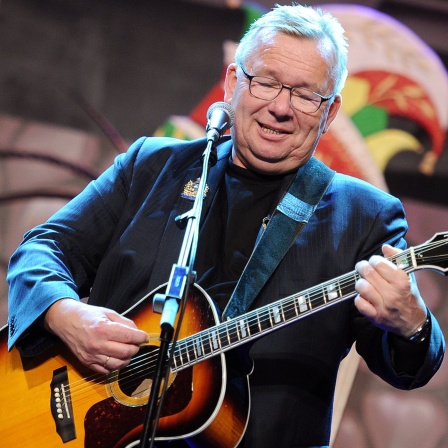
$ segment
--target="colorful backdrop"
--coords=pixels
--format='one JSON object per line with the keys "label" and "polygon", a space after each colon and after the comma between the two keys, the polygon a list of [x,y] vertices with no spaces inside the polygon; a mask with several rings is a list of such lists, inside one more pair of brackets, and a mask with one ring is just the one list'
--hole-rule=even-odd
{"label": "colorful backdrop", "polygon": [[[236,42],[252,20],[266,10],[264,6],[234,2],[232,7],[219,7],[179,1],[124,2],[116,1],[54,1],[51,8],[42,8],[39,2],[29,0],[2,3],[0,11],[0,55],[5,63],[0,64],[0,307],[0,325],[6,323],[7,303],[6,267],[9,257],[28,228],[44,220],[101,173],[130,142],[141,135],[171,135],[183,138],[203,137],[208,105],[222,99],[222,82],[226,65],[232,60]],[[343,93],[343,109],[318,148],[317,156],[335,169],[364,179],[398,196],[405,204],[410,225],[408,240],[411,245],[421,244],[439,231],[448,231],[448,158],[447,154],[448,98],[448,77],[446,67],[439,55],[411,29],[387,14],[362,5],[325,4],[343,23],[350,41],[349,78]],[[440,371],[427,387],[411,392],[395,391],[369,373],[364,363],[352,355],[342,375],[333,443],[334,448],[423,448],[448,448],[448,361],[444,362]],[[423,295],[448,335],[447,278],[427,271],[417,273]]]}

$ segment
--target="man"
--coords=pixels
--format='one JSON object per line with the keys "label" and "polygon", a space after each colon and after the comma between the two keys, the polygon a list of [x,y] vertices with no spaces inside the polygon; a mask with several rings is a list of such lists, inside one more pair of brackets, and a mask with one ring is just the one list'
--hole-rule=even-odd
{"label": "man", "polygon": [[[250,377],[252,406],[248,426],[240,446],[257,448],[327,446],[329,442],[333,396],[338,366],[354,342],[371,369],[386,381],[399,388],[409,389],[425,385],[441,365],[445,346],[440,328],[419,294],[415,280],[379,254],[389,257],[404,249],[407,225],[400,201],[359,180],[336,174],[307,224],[256,297],[252,310],[278,299],[312,287],[356,269],[360,276],[356,283],[357,298],[326,309],[254,342],[250,353],[254,361],[254,371]],[[172,265],[177,261],[184,232],[173,221],[192,206],[181,194],[185,184],[199,176],[205,140],[190,142],[154,138],[138,140],[125,154],[118,156],[114,165],[46,223],[29,232],[11,260],[8,276],[10,287],[10,347],[14,344],[28,357],[45,349],[56,337],[62,340],[83,363],[101,374],[125,367],[149,336],[121,314],[145,294],[168,280]],[[309,165],[321,135],[327,132],[339,109],[346,72],[347,47],[342,28],[334,18],[319,10],[297,5],[279,6],[254,23],[238,47],[235,62],[228,67],[225,83],[225,101],[233,107],[236,117],[230,139],[225,137],[217,147],[218,160],[209,175],[196,263],[197,281],[215,301],[220,310],[224,310],[251,254],[261,229]],[[79,299],[89,295],[88,305]]]}

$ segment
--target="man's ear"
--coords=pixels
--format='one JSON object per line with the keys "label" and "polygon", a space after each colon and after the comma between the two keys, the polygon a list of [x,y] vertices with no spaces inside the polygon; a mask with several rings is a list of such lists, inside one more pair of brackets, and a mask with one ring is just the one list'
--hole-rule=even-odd
{"label": "man's ear", "polygon": [[329,108],[329,110],[327,116],[325,127],[323,133],[327,132],[331,124],[335,118],[341,106],[342,102],[342,98],[340,94],[337,94]]}
{"label": "man's ear", "polygon": [[237,80],[237,76],[236,72],[237,70],[237,66],[235,63],[231,63],[227,68],[226,75],[224,83],[224,100],[229,103],[230,103],[236,86]]}

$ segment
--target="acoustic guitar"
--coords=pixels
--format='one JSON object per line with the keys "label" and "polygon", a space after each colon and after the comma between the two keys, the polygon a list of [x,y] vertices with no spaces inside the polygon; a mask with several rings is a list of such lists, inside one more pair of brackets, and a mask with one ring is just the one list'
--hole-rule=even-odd
{"label": "acoustic guitar", "polygon": [[[83,366],[65,346],[57,344],[43,354],[32,358],[21,357],[16,349],[7,350],[7,327],[3,327],[0,332],[0,445],[27,448],[46,447],[89,448],[130,448],[138,446],[157,356],[160,315],[153,316],[151,297],[160,292],[161,286],[143,298],[124,314],[135,322],[137,326],[152,335],[149,343],[135,356],[127,367],[108,375],[97,374]],[[176,439],[196,448],[229,448],[237,446],[244,434],[250,411],[250,400],[247,375],[236,375],[226,363],[226,352],[299,320],[322,309],[356,296],[355,285],[360,276],[354,271],[227,321],[220,323],[213,302],[197,284],[190,288],[179,339],[170,349],[172,360],[168,387],[157,428],[156,443]],[[409,248],[389,259],[399,268],[408,273],[421,269],[432,269],[447,276],[448,269],[448,232],[438,234],[422,245]]]}

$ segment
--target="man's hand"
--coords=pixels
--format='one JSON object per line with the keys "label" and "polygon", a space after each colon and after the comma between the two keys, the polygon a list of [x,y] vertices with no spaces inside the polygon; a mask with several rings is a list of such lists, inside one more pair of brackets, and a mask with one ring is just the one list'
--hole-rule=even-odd
{"label": "man's hand", "polygon": [[73,299],[61,299],[53,304],[48,310],[45,316],[45,325],[47,329],[59,337],[79,359],[83,364],[100,373],[108,373],[114,370],[122,368],[128,364],[133,356],[138,352],[141,345],[148,342],[149,338],[147,333],[138,329],[132,321],[109,309],[86,304]]}
{"label": "man's hand", "polygon": [[[421,297],[413,275],[409,275],[385,258],[378,256],[372,256],[369,260],[357,263],[356,268],[361,277],[356,283],[356,290],[359,294],[355,299],[355,305],[361,313],[367,317],[380,328],[406,338],[410,337],[421,325],[425,321],[427,313],[425,303]],[[389,257],[402,251],[385,244],[382,249],[385,257]]]}

